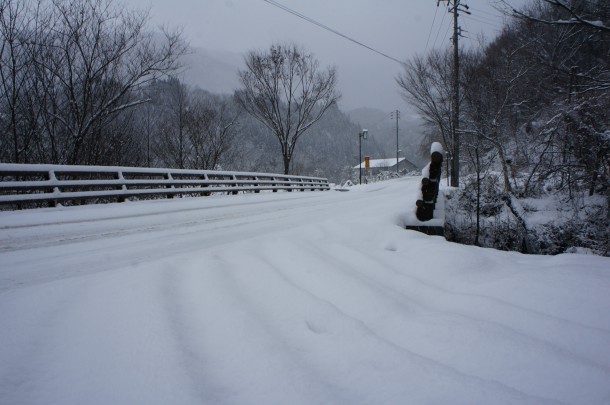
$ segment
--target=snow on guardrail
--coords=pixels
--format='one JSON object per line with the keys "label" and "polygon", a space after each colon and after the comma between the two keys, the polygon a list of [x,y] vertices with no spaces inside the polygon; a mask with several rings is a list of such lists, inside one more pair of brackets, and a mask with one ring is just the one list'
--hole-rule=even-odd
{"label": "snow on guardrail", "polygon": [[95,202],[124,201],[128,198],[155,198],[164,197],[171,198],[177,195],[197,195],[208,196],[212,193],[229,193],[271,191],[303,191],[330,190],[327,178],[248,172],[122,167],[100,166],[82,166],[39,164],[0,164],[0,204],[19,208],[36,207],[43,203],[54,206],[63,201],[90,200]]}

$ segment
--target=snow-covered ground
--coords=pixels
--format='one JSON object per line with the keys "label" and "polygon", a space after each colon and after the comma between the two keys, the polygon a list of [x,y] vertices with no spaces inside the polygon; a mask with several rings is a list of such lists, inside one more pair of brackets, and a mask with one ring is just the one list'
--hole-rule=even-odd
{"label": "snow-covered ground", "polygon": [[352,188],[350,192],[282,193],[165,200],[0,213],[0,404],[375,404],[610,404],[610,259],[588,255],[531,256],[458,245],[401,228],[405,212],[413,209],[419,178],[408,178]]}

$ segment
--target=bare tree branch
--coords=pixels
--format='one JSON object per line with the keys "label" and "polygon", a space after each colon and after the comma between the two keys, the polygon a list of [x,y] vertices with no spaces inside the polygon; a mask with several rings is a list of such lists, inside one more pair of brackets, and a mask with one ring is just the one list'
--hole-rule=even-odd
{"label": "bare tree branch", "polygon": [[[583,26],[604,32],[610,33],[610,26],[607,21],[599,19],[594,19],[596,16],[586,16],[582,13],[578,11],[573,2],[565,0],[539,0],[566,13],[569,17],[568,19],[558,18],[550,19],[538,17],[526,11],[515,8],[505,0],[500,0],[503,9],[515,17],[525,19],[536,22],[551,25],[572,25]],[[605,17],[607,18],[608,8],[606,3]],[[604,6],[601,2],[598,7]]]}

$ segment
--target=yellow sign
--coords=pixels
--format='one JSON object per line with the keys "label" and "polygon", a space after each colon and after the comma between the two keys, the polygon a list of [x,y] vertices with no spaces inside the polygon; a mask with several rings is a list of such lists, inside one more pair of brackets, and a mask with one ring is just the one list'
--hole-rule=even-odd
{"label": "yellow sign", "polygon": [[369,156],[365,156],[365,166],[366,170],[369,170],[370,168],[370,158]]}

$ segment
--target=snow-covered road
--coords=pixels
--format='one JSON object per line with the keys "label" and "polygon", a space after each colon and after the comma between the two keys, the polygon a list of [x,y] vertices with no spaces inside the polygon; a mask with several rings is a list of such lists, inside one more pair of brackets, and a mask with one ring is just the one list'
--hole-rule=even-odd
{"label": "snow-covered road", "polygon": [[0,213],[0,404],[488,404],[523,403],[610,404],[610,259],[586,255],[530,256],[457,245],[401,228],[404,211],[412,209],[418,179],[408,178],[354,188],[349,192],[278,193],[166,200]]}

